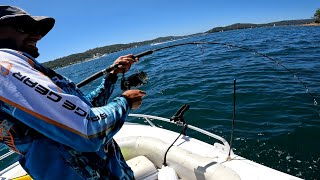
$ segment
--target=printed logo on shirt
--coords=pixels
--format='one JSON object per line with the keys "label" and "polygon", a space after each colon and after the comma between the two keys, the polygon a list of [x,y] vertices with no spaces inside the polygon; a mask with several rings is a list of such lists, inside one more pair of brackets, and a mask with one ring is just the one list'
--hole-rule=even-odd
{"label": "printed logo on shirt", "polygon": [[13,77],[19,81],[26,87],[33,89],[36,93],[44,97],[49,101],[53,103],[62,103],[61,105],[64,109],[81,117],[83,117],[91,121],[97,121],[102,120],[108,118],[108,116],[106,113],[94,114],[89,113],[84,109],[79,106],[77,106],[75,102],[71,102],[71,101],[65,98],[58,93],[57,93],[42,85],[35,80],[33,80],[28,76],[18,71],[19,72],[14,72],[12,73],[12,77]]}
{"label": "printed logo on shirt", "polygon": [[0,74],[5,77],[6,76],[9,74],[10,70],[11,69],[13,65],[7,61],[0,61]]}
{"label": "printed logo on shirt", "polygon": [[12,75],[14,78],[20,81],[27,87],[31,88],[37,93],[45,97],[50,101],[54,103],[62,102],[62,106],[63,108],[72,112],[76,114],[81,117],[86,117],[88,113],[83,109],[77,106],[76,105],[75,103],[68,101],[70,100],[65,99],[60,95],[57,93],[53,91],[52,91],[44,86],[43,86],[37,82],[32,80],[31,78],[26,75],[24,75],[20,72],[16,72],[12,73]]}

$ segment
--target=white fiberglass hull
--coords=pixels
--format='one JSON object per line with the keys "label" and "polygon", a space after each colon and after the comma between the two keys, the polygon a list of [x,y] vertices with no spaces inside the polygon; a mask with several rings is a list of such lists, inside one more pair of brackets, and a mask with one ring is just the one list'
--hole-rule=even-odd
{"label": "white fiberglass hull", "polygon": [[[167,165],[173,168],[177,174],[181,179],[224,179],[265,180],[275,179],[288,180],[301,179],[256,163],[247,159],[231,153],[231,160],[227,160],[229,149],[223,145],[218,143],[211,145],[187,136],[181,136],[167,154]],[[134,124],[126,124],[115,137],[122,150],[126,160],[142,155],[148,158],[157,168],[161,168],[164,159],[164,155],[167,149],[173,141],[177,138],[179,134],[171,131],[166,130],[161,128],[144,125]]]}
{"label": "white fiberglass hull", "polygon": [[[114,138],[120,146],[123,154],[128,163],[133,170],[137,179],[158,179],[159,176],[163,177],[162,168],[165,154],[170,145],[177,139],[177,140],[167,153],[166,159],[166,163],[168,167],[172,168],[179,179],[191,179],[202,180],[200,179],[231,180],[241,179],[246,180],[281,180],[296,180],[301,178],[295,177],[256,163],[240,156],[236,155],[231,151],[230,161],[228,160],[229,146],[225,139],[198,128],[189,125],[188,128],[191,128],[222,142],[211,145],[202,141],[183,135],[178,139],[179,133],[153,126],[152,120],[158,120],[170,122],[169,119],[153,116],[134,114],[129,114],[132,116],[145,119],[151,125],[145,125],[129,123],[125,123],[121,130],[118,132]],[[17,162],[0,172],[0,179],[11,179],[16,177],[20,177],[26,174],[18,162]],[[23,179],[29,179],[26,175]]]}

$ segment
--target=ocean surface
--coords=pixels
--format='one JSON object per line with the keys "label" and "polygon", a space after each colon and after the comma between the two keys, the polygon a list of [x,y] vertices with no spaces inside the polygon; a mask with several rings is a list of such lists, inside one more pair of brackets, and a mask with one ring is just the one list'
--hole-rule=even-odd
{"label": "ocean surface", "polygon": [[[166,117],[170,118],[182,104],[190,104],[190,109],[185,114],[185,119],[187,123],[217,134],[225,138],[229,141],[232,127],[234,86],[234,78],[236,82],[236,109],[233,148],[234,153],[259,163],[286,173],[306,179],[320,179],[320,82],[320,27],[267,27],[263,28],[238,30],[208,34],[203,34],[175,41],[149,45],[135,48],[111,54],[89,61],[62,68],[57,71],[77,83],[92,74],[110,65],[118,56],[131,53],[135,54],[148,50],[179,43],[198,41],[226,43],[248,48],[271,57],[275,61],[259,56],[255,53],[230,46],[206,44],[202,45],[188,45],[171,48],[155,52],[140,59],[139,63],[133,65],[125,77],[137,72],[143,71],[148,74],[148,84],[137,88],[147,92],[140,109],[131,112]],[[101,78],[82,88],[85,93],[89,92],[101,83]],[[122,93],[119,87],[120,76],[113,97],[117,96]],[[201,138],[196,132],[188,131],[189,135],[197,138]],[[213,139],[202,139],[211,144]]]}

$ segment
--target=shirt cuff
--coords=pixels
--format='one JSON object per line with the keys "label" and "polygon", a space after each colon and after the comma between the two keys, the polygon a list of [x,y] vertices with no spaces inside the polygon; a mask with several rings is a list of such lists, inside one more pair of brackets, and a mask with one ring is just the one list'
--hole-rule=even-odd
{"label": "shirt cuff", "polygon": [[108,73],[105,78],[105,80],[107,80],[114,84],[115,84],[118,78],[117,74],[114,74]]}
{"label": "shirt cuff", "polygon": [[132,108],[132,101],[126,96],[122,95],[119,97],[122,97],[126,99],[128,104],[131,110]]}

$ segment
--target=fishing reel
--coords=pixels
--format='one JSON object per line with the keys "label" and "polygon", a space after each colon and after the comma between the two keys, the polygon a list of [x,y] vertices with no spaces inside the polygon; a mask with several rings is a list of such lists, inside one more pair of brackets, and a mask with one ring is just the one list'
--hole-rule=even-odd
{"label": "fishing reel", "polygon": [[136,87],[141,86],[147,84],[147,81],[148,77],[146,73],[142,71],[137,73],[136,73],[126,78],[124,77],[124,73],[121,80],[121,90],[124,90],[122,91],[128,90],[132,87]]}

